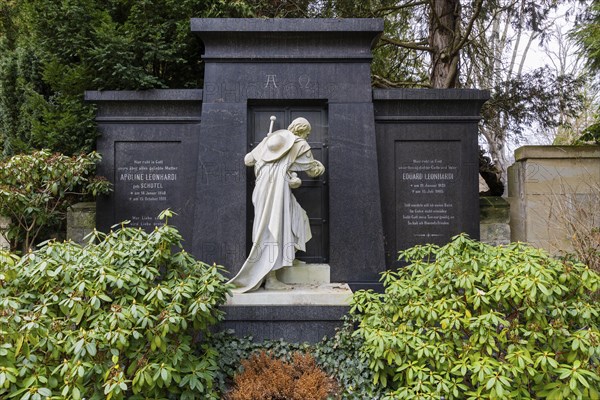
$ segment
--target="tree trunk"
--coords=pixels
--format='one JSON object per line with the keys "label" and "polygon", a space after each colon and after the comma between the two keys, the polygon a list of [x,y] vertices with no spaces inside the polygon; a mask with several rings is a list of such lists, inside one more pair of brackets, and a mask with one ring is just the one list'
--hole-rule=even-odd
{"label": "tree trunk", "polygon": [[456,87],[457,83],[459,63],[459,51],[453,47],[460,38],[459,32],[460,12],[460,0],[431,0],[430,7],[429,43],[431,48],[432,66],[430,78],[432,88],[452,88]]}

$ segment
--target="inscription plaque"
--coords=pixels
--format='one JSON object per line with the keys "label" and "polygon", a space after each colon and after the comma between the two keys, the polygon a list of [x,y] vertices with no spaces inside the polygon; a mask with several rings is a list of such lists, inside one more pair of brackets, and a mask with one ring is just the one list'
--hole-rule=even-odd
{"label": "inscription plaque", "polygon": [[140,227],[148,231],[163,223],[158,217],[159,213],[168,208],[179,214],[183,206],[181,202],[182,182],[180,175],[180,159],[177,155],[181,150],[181,142],[116,142],[115,147],[114,194],[118,205],[115,216],[117,221],[130,220],[130,227]]}
{"label": "inscription plaque", "polygon": [[376,127],[385,240],[386,263],[390,269],[404,265],[398,261],[398,252],[417,245],[430,243],[444,245],[455,235],[465,232],[472,238],[479,239],[478,150],[477,134],[481,106],[489,97],[489,92],[460,89],[403,90],[374,89]]}
{"label": "inscription plaque", "polygon": [[395,141],[395,157],[398,162],[395,173],[396,187],[396,249],[403,249],[425,243],[445,244],[451,236],[457,234],[457,224],[460,213],[460,184],[460,141],[443,141],[434,143],[423,141]]}

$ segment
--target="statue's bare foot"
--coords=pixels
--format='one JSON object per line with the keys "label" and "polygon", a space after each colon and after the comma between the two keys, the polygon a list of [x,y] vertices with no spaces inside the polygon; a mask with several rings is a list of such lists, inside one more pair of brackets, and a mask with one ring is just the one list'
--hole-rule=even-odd
{"label": "statue's bare foot", "polygon": [[275,271],[272,271],[267,274],[265,282],[265,290],[283,290],[290,289],[291,286],[282,282],[277,279]]}

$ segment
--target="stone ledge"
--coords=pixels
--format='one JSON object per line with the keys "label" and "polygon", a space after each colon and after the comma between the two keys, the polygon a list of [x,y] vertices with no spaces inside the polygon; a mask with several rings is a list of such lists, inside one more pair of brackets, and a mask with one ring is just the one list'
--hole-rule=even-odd
{"label": "stone ledge", "polygon": [[320,321],[333,319],[338,320],[349,311],[350,306],[305,305],[271,305],[262,306],[243,306],[225,305],[220,307],[227,313],[226,320],[241,320],[264,321],[292,321],[296,322],[309,321]]}
{"label": "stone ledge", "polygon": [[459,89],[383,89],[375,88],[373,91],[373,100],[429,100],[433,101],[460,100],[468,100],[487,101],[490,97],[490,90]]}
{"label": "stone ledge", "polygon": [[522,161],[529,159],[561,159],[596,158],[600,158],[600,146],[595,145],[573,146],[534,146],[523,146],[514,151],[515,162]]}
{"label": "stone ledge", "polygon": [[232,32],[236,33],[263,32],[287,33],[294,32],[308,33],[321,32],[327,33],[334,32],[341,32],[351,34],[363,32],[379,32],[384,30],[384,24],[382,19],[370,18],[319,18],[315,19],[301,18],[271,18],[267,19],[247,18],[191,18],[191,28],[192,32],[213,32],[226,34]]}
{"label": "stone ledge", "polygon": [[237,293],[227,298],[226,306],[302,306],[306,305],[315,306],[348,306],[352,295],[352,291],[348,285],[344,283],[331,283],[333,284],[309,285],[290,285],[290,289],[278,290],[265,290],[263,287],[256,291],[247,293]]}
{"label": "stone ledge", "polygon": [[85,91],[85,101],[96,102],[122,101],[151,102],[174,101],[178,102],[189,101],[202,101],[204,92],[200,89],[150,89],[148,90],[136,90],[138,91],[127,90]]}

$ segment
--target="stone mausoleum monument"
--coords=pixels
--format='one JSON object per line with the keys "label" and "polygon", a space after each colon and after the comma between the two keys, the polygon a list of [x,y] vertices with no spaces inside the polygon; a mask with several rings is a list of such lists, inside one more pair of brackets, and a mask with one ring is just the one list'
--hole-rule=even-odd
{"label": "stone mausoleum monument", "polygon": [[[370,72],[371,50],[384,28],[380,19],[192,19],[191,28],[204,42],[204,88],[192,90],[175,90],[86,92],[86,98],[98,105],[97,121],[101,132],[97,150],[104,156],[100,172],[114,183],[114,194],[98,203],[98,228],[105,229],[126,218],[135,226],[151,229],[160,210],[169,207],[179,214],[172,221],[181,231],[188,251],[205,262],[223,264],[241,291],[254,288],[267,277],[294,284],[291,289],[255,291],[235,296],[226,307],[227,324],[241,334],[295,340],[318,340],[335,326],[347,309],[348,288],[378,288],[379,273],[396,264],[396,252],[419,243],[443,243],[462,231],[479,238],[478,157],[477,130],[480,108],[490,95],[487,91],[459,90],[372,89]],[[307,138],[293,126],[301,117],[310,123],[311,133]],[[267,243],[272,239],[283,246],[270,255]]]}

